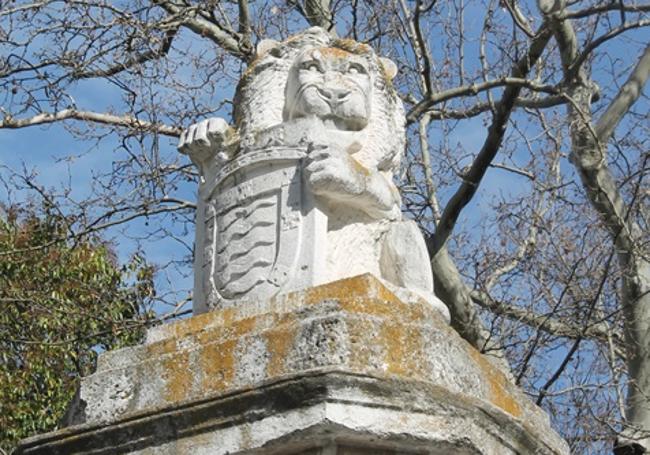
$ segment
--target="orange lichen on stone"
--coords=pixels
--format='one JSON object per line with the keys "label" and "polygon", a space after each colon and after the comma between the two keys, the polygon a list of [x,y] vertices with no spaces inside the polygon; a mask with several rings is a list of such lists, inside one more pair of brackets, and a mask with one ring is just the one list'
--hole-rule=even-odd
{"label": "orange lichen on stone", "polygon": [[147,345],[146,346],[147,355],[149,358],[153,356],[158,356],[175,352],[177,348],[177,338],[170,338],[158,342]]}
{"label": "orange lichen on stone", "polygon": [[200,353],[200,368],[202,372],[202,387],[203,391],[218,392],[226,390],[232,383],[234,375],[234,367],[235,363],[234,354],[236,344],[236,340],[229,340],[223,343],[216,343],[205,346]]}
{"label": "orange lichen on stone", "polygon": [[228,326],[234,320],[235,312],[233,308],[226,308],[219,311],[221,317],[221,321],[224,326]]}
{"label": "orange lichen on stone", "polygon": [[370,275],[371,279],[376,281],[376,293],[372,301],[377,303],[370,308],[375,308],[380,304],[384,306],[386,313],[398,316],[404,322],[422,322],[425,318],[425,308],[429,309],[432,314],[430,307],[426,307],[427,304],[422,300],[419,304],[406,303],[399,298],[391,291],[378,281],[377,279]]}
{"label": "orange lichen on stone", "polygon": [[387,289],[375,278],[369,274],[364,274],[355,277],[342,279],[305,290],[287,294],[285,298],[289,300],[298,300],[304,305],[312,305],[317,304],[325,300],[336,300],[340,302],[344,305],[353,307],[358,310],[362,307],[354,304],[378,299],[388,301],[395,304],[402,303],[396,296]]}
{"label": "orange lichen on stone", "polygon": [[162,362],[167,375],[167,391],[166,400],[171,401],[180,401],[186,398],[191,389],[193,374],[192,370],[198,370],[202,373],[201,380],[201,390],[213,392],[226,390],[232,383],[235,366],[235,348],[237,340],[251,333],[255,327],[255,318],[249,318],[233,321],[233,311],[226,311],[225,319],[228,325],[219,327],[212,330],[201,330],[205,325],[193,326],[199,333],[191,333],[190,326],[186,326],[186,337],[193,335],[195,339],[193,344],[200,346],[198,353],[198,363],[196,367],[190,368],[189,360],[190,350],[176,351],[179,338],[175,338],[151,345],[150,354],[155,355],[160,355],[176,352]]}
{"label": "orange lichen on stone", "polygon": [[169,347],[163,343],[174,343],[174,339],[181,339],[221,325],[227,324],[232,318],[233,309],[229,308],[224,310],[210,312],[193,316],[189,318],[158,326],[151,329],[155,333],[154,338],[156,341],[147,343],[152,353],[162,353],[169,352]]}
{"label": "orange lichen on stone", "polygon": [[382,324],[380,336],[380,341],[384,346],[386,354],[385,361],[388,373],[410,378],[413,379],[419,379],[425,376],[421,354],[423,350],[422,338],[419,336],[420,332],[416,330],[410,330],[401,324],[390,321],[387,321]]}
{"label": "orange lichen on stone", "polygon": [[249,334],[254,330],[256,323],[256,317],[250,317],[238,320],[235,321],[231,310],[227,319],[225,318],[221,323],[212,330],[203,331],[196,335],[197,342],[202,345],[221,340],[232,339],[237,339]]}
{"label": "orange lichen on stone", "polygon": [[345,59],[349,59],[351,57],[351,53],[345,50],[339,48],[333,47],[322,47],[317,49],[323,56],[331,58]]}
{"label": "orange lichen on stone", "polygon": [[328,300],[336,300],[340,306],[341,310],[357,314],[364,314],[381,317],[397,318],[403,323],[423,323],[426,317],[435,317],[435,311],[431,310],[423,300],[419,303],[406,303],[401,300],[375,277],[369,273],[353,277],[343,279],[304,290],[291,293],[274,298],[271,305],[293,307],[312,306]]}
{"label": "orange lichen on stone", "polygon": [[374,328],[372,321],[362,320],[358,320],[347,324],[350,346],[350,358],[349,362],[351,367],[361,371],[367,371],[371,364],[370,360],[372,355],[372,348],[368,343],[368,337],[372,336]]}
{"label": "orange lichen on stone", "polygon": [[522,414],[521,406],[512,394],[508,390],[509,387],[514,387],[500,371],[495,367],[478,351],[472,347],[468,345],[468,351],[470,355],[483,372],[483,376],[490,386],[490,401],[496,406],[508,413],[517,417]]}
{"label": "orange lichen on stone", "polygon": [[341,286],[340,293],[345,296],[339,299],[341,308],[352,313],[367,314],[377,316],[388,316],[392,318],[397,318],[404,323],[413,322],[417,323],[425,320],[425,304],[408,304],[404,302],[374,277],[368,274],[341,280],[331,284]]}
{"label": "orange lichen on stone", "polygon": [[366,314],[376,316],[389,316],[392,314],[398,314],[398,310],[394,307],[392,307],[393,303],[378,299],[365,299],[359,298],[357,299],[346,299],[340,302],[341,308],[345,311],[357,314]]}
{"label": "orange lichen on stone", "polygon": [[189,397],[191,390],[193,376],[189,367],[189,352],[182,352],[163,360],[163,366],[166,384],[165,393],[165,400],[168,402],[177,402],[182,401]]}
{"label": "orange lichen on stone", "polygon": [[267,377],[272,377],[280,375],[286,372],[285,368],[287,357],[291,349],[294,345],[297,332],[293,316],[285,316],[279,321],[275,328],[264,333],[267,348],[270,358],[266,369]]}
{"label": "orange lichen on stone", "polygon": [[371,47],[364,43],[360,43],[354,40],[353,39],[343,39],[339,39],[334,42],[334,46],[354,54],[363,54],[368,53],[372,51]]}
{"label": "orange lichen on stone", "polygon": [[204,313],[206,314],[197,315],[191,318],[186,319],[182,321],[176,325],[175,336],[180,337],[187,336],[185,335],[198,332],[204,329],[210,322],[213,319],[209,313]]}
{"label": "orange lichen on stone", "polygon": [[156,327],[156,330],[162,331],[164,334],[163,338],[181,338],[191,333],[195,333],[201,330],[213,320],[213,315],[210,313],[203,313],[205,314],[196,315],[190,318],[185,319],[167,324],[161,327]]}
{"label": "orange lichen on stone", "polygon": [[328,299],[335,299],[341,301],[348,301],[359,298],[364,299],[374,294],[374,284],[370,274],[366,274],[355,277],[343,279],[304,290],[288,294],[287,298],[299,298],[304,305],[313,305]]}

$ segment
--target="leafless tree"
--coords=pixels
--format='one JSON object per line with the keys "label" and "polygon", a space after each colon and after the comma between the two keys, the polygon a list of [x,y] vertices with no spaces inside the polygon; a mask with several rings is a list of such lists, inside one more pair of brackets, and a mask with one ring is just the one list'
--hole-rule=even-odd
{"label": "leafless tree", "polygon": [[[419,221],[428,238],[437,294],[450,306],[453,326],[472,344],[510,364],[514,381],[548,410],[575,453],[644,453],[650,446],[650,268],[648,225],[649,126],[647,96],[642,92],[650,73],[649,4],[638,1],[540,0],[536,4],[514,0],[387,0],[328,0],[246,1],[136,0],[122,3],[105,0],[0,1],[0,95],[2,102],[0,137],[24,137],[8,130],[49,125],[63,135],[60,125],[78,141],[75,156],[98,156],[103,163],[81,193],[73,181],[56,189],[45,188],[32,168],[33,152],[24,151],[22,167],[4,165],[0,177],[8,198],[43,197],[77,221],[68,234],[71,239],[102,231],[119,242],[130,241],[147,252],[154,241],[178,242],[185,250],[159,266],[161,277],[189,273],[193,208],[191,184],[197,174],[174,151],[175,136],[192,122],[212,115],[231,116],[233,91],[240,74],[255,57],[255,43],[264,38],[282,39],[312,24],[367,43],[393,59],[401,69],[395,83],[406,105],[409,139],[401,181],[405,212]],[[171,277],[161,297],[161,312],[184,313],[189,290],[174,285]],[[71,175],[75,175],[74,158],[69,156]],[[93,100],[89,92],[105,94]]]}

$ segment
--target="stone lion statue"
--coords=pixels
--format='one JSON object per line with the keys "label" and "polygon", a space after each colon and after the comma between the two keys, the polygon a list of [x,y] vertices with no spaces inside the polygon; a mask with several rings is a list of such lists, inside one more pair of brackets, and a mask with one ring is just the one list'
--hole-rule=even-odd
{"label": "stone lion statue", "polygon": [[326,266],[321,283],[365,273],[374,273],[404,299],[425,298],[448,320],[448,310],[434,295],[431,269],[424,240],[414,221],[402,219],[400,195],[392,179],[399,168],[405,141],[405,120],[403,108],[391,82],[397,71],[396,65],[388,59],[378,57],[370,46],[350,40],[334,38],[322,29],[314,27],[283,42],[264,40],[257,46],[257,57],[242,77],[235,96],[235,126],[231,127],[223,119],[208,119],[191,126],[182,133],[178,150],[188,155],[199,168],[204,183],[213,179],[220,168],[242,154],[279,146],[303,147],[307,151],[301,165],[305,188],[313,194],[320,210],[327,215],[327,233]]}

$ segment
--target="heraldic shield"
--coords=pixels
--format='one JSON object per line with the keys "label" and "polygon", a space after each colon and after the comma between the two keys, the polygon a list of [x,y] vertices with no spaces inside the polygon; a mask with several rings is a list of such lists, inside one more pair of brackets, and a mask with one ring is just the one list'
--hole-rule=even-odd
{"label": "heraldic shield", "polygon": [[305,156],[305,148],[271,147],[242,154],[219,169],[214,180],[203,185],[201,199],[204,210],[203,257],[201,261],[202,289],[205,309],[224,306],[243,299],[267,299],[279,293],[315,285],[314,278],[322,267],[324,245],[316,245],[315,239],[323,239],[327,223],[326,217],[317,209],[309,192],[303,186],[301,159]]}

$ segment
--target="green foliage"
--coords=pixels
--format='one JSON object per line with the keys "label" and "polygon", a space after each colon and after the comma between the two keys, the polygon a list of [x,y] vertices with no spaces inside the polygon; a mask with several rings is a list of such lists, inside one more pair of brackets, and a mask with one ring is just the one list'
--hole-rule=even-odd
{"label": "green foliage", "polygon": [[146,323],[151,314],[144,311],[146,301],[153,293],[152,269],[136,259],[126,267],[119,268],[109,247],[98,239],[66,240],[70,221],[46,211],[38,216],[33,209],[4,208],[0,205],[0,448],[9,450],[18,439],[55,428],[74,393],[78,377],[93,372],[97,352],[134,344],[140,340]]}

